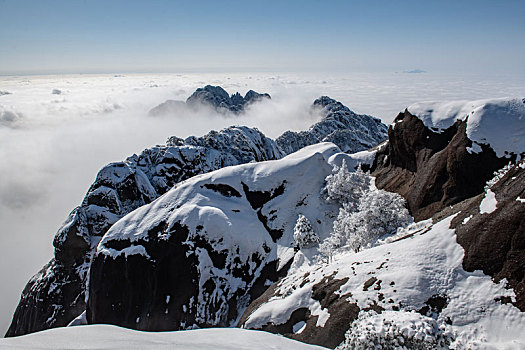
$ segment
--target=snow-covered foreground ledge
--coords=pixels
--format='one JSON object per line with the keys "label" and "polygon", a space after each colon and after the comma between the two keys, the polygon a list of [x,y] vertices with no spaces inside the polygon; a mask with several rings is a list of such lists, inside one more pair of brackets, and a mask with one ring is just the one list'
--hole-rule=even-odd
{"label": "snow-covered foreground ledge", "polygon": [[211,349],[218,350],[222,349],[227,350],[240,349],[253,350],[262,349],[305,350],[325,349],[325,348],[306,344],[276,335],[265,332],[231,328],[214,328],[172,332],[147,332],[137,331],[110,325],[91,325],[53,329],[18,337],[0,339],[0,349],[121,349],[157,349],[202,350]]}

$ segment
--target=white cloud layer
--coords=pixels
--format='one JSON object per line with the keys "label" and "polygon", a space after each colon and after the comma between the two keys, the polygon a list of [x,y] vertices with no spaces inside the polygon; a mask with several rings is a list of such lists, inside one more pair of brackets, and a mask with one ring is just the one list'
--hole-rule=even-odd
{"label": "white cloud layer", "polygon": [[[507,96],[525,97],[525,79],[517,77],[499,77],[489,78],[436,76],[429,73],[415,74],[363,74],[328,76],[283,74],[277,75],[256,73],[252,74],[192,74],[182,75],[168,74],[115,76],[111,75],[96,75],[0,77],[0,91],[9,92],[0,96],[0,280],[4,281],[0,306],[0,333],[6,331],[24,285],[52,256],[52,237],[71,209],[79,204],[99,169],[109,162],[123,160],[128,156],[152,145],[164,143],[169,136],[203,135],[211,129],[219,129],[235,124],[255,126],[270,137],[276,137],[286,130],[303,130],[320,118],[309,112],[309,107],[315,98],[325,94],[339,100],[357,113],[364,113],[379,117],[386,123],[392,121],[396,114],[415,102],[433,100],[477,99]],[[220,85],[230,93],[238,91],[243,94],[250,89],[271,94],[272,100],[252,105],[245,114],[237,117],[220,115],[207,109],[170,116],[155,117],[147,116],[149,110],[168,99],[184,100],[197,88],[207,84]]]}

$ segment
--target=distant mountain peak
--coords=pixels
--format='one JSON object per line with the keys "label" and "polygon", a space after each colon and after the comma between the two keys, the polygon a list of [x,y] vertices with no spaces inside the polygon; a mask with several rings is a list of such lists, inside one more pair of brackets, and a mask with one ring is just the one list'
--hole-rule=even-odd
{"label": "distant mountain peak", "polygon": [[266,93],[260,94],[250,89],[243,98],[239,91],[230,96],[222,87],[207,85],[205,87],[197,89],[185,102],[189,105],[194,105],[198,103],[208,105],[220,111],[226,110],[235,113],[239,113],[243,111],[245,107],[249,104],[266,98],[271,99],[270,95]]}

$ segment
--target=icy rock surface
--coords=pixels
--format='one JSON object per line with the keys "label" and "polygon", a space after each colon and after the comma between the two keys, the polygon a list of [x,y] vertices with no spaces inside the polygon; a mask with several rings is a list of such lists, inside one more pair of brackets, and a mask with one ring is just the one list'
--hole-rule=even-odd
{"label": "icy rock surface", "polygon": [[323,142],[331,142],[335,144],[344,152],[353,153],[369,149],[375,146],[387,138],[387,126],[378,119],[367,115],[359,115],[353,112],[341,103],[326,96],[322,96],[314,101],[313,108],[320,108],[325,115],[322,120],[315,124],[307,131],[296,132],[290,131],[286,132],[275,140],[284,152],[288,154],[292,153],[308,145]]}

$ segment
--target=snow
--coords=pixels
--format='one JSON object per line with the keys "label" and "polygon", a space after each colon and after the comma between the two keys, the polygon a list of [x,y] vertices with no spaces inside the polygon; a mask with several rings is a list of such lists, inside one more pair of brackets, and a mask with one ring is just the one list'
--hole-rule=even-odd
{"label": "snow", "polygon": [[491,189],[487,189],[484,197],[480,204],[480,214],[485,214],[483,213],[489,214],[493,212],[497,209],[497,201],[495,195],[495,194]]}
{"label": "snow", "polygon": [[470,221],[470,219],[474,216],[472,215],[469,216],[463,219],[462,224],[464,225]]}
{"label": "snow", "polygon": [[268,323],[279,324],[285,323],[289,318],[294,310],[301,308],[307,308],[313,316],[319,316],[316,323],[316,327],[323,327],[330,316],[327,309],[323,309],[318,301],[312,298],[312,285],[308,284],[306,286],[292,289],[287,289],[279,288],[287,296],[283,298],[273,298],[256,310],[248,319],[242,328],[252,328],[256,329],[260,328]]}
{"label": "snow", "polygon": [[84,311],[77,317],[71,321],[68,325],[68,327],[79,326],[83,325],[87,325],[87,318],[86,311]]}
{"label": "snow", "polygon": [[306,322],[302,321],[299,322],[293,325],[293,332],[294,334],[298,334],[302,333],[302,332],[306,327]]}
{"label": "snow", "polygon": [[[294,258],[294,228],[299,214],[310,219],[311,229],[320,240],[326,238],[332,230],[332,224],[339,208],[337,204],[327,202],[321,194],[326,176],[332,172],[330,160],[341,151],[333,143],[323,143],[307,147],[280,160],[251,163],[223,168],[209,173],[196,176],[179,183],[169,191],[148,205],[144,205],[121,219],[111,227],[98,244],[96,254],[108,255],[114,258],[120,255],[141,254],[149,259],[147,243],[141,243],[152,239],[148,236],[153,226],[181,224],[188,228],[190,234],[183,244],[188,247],[188,254],[193,254],[197,259],[199,293],[196,297],[195,310],[198,322],[218,325],[228,312],[227,302],[238,293],[244,293],[260,274],[262,267],[275,260],[280,268]],[[282,187],[284,194],[274,197],[257,210],[253,209],[245,191],[271,193]],[[215,266],[207,250],[193,244],[197,239],[205,239],[215,251],[226,254],[225,266]],[[329,316],[320,306],[318,301],[308,305],[311,313],[319,316],[318,323],[321,327]],[[249,267],[242,278],[233,276],[230,272],[236,260]],[[216,287],[213,291],[204,293],[204,284],[210,280],[214,281]],[[127,241],[124,249],[116,250],[110,241]],[[266,227],[283,232],[281,237],[273,238]],[[230,187],[232,195],[226,195],[213,186]],[[222,306],[219,311],[211,312],[210,299]],[[169,229],[154,239],[168,239]],[[268,219],[264,225],[258,217],[258,211]],[[310,300],[311,290],[304,293],[304,300]],[[341,154],[342,159],[352,156]],[[311,255],[304,260],[311,261]]]}
{"label": "snow", "polygon": [[141,255],[147,257],[148,259],[150,258],[149,254],[145,250],[144,246],[140,245],[132,245],[129,247],[123,248],[122,250],[118,250],[111,248],[104,247],[99,250],[103,254],[110,256],[114,259],[123,254],[126,258],[131,255]]}
{"label": "snow", "polygon": [[[446,332],[454,334],[454,340],[450,347],[457,349],[471,348],[475,349],[520,348],[525,346],[525,333],[522,328],[525,323],[525,314],[510,304],[503,304],[497,300],[504,296],[514,299],[515,295],[512,289],[507,289],[505,279],[497,284],[480,271],[468,272],[462,269],[464,250],[456,241],[455,231],[449,228],[450,223],[455,216],[451,216],[430,226],[429,222],[411,226],[412,235],[405,230],[404,238],[386,243],[355,253],[336,254],[331,263],[306,266],[281,280],[273,297],[250,315],[245,325],[246,328],[261,326],[269,322],[286,322],[293,311],[300,307],[312,307],[315,300],[308,300],[312,286],[320,282],[327,276],[333,276],[338,280],[349,278],[335,294],[346,297],[349,303],[355,303],[362,309],[376,304],[388,311],[394,312],[394,307],[406,313],[423,308],[427,300],[433,296],[444,296],[449,304],[439,313],[434,313],[430,316],[440,326],[446,327]],[[376,277],[376,282],[364,291],[363,285],[372,277]],[[449,319],[453,321],[451,325],[445,323]],[[380,317],[371,313],[368,317]],[[307,273],[308,281],[304,280]],[[362,322],[368,323],[371,319]]]}
{"label": "snow", "polygon": [[[286,130],[302,130],[319,120],[307,113],[311,102],[322,93],[336,97],[357,113],[365,113],[381,117],[385,123],[390,122],[398,112],[414,102],[432,99],[482,98],[486,96],[513,96],[522,94],[525,79],[524,75],[516,74],[503,78],[498,75],[471,76],[465,75],[441,75],[428,72],[423,75],[386,73],[378,74],[357,73],[353,74],[215,73],[208,74],[151,74],[38,76],[0,77],[0,155],[3,165],[0,170],[0,231],[13,233],[0,236],[1,257],[0,270],[1,279],[11,281],[1,289],[4,303],[0,305],[0,329],[5,330],[9,324],[15,306],[30,275],[37,271],[52,257],[53,247],[50,243],[60,224],[74,206],[78,205],[92,181],[96,171],[106,164],[163,141],[170,136],[202,135],[212,128],[218,130],[234,123],[259,127],[267,136],[276,137]],[[205,113],[194,117],[154,118],[145,117],[149,109],[168,99],[186,99],[196,88],[206,84],[220,85],[230,92],[247,90],[266,91],[272,95],[272,100],[253,107],[245,118],[232,120]],[[13,275],[9,262],[25,255],[24,262],[17,265],[20,273]],[[64,94],[56,95],[49,93],[55,88],[60,89]],[[26,220],[30,211],[32,220]]]}
{"label": "snow", "polygon": [[122,349],[148,349],[213,350],[264,350],[268,349],[279,350],[303,350],[326,349],[322,347],[306,344],[276,335],[259,331],[230,328],[215,328],[170,332],[142,332],[109,325],[89,325],[76,327],[58,328],[13,338],[6,338],[0,339],[0,349],[27,349],[31,348],[43,350],[76,349],[109,349],[113,350]]}
{"label": "snow", "polygon": [[454,124],[456,120],[467,121],[467,127],[466,131],[468,138],[474,142],[473,147],[467,151],[476,153],[480,151],[479,144],[489,144],[500,158],[509,152],[520,155],[525,148],[525,99],[517,98],[499,98],[470,101],[432,102],[415,103],[407,108],[409,112],[419,117],[427,127],[438,133]]}

